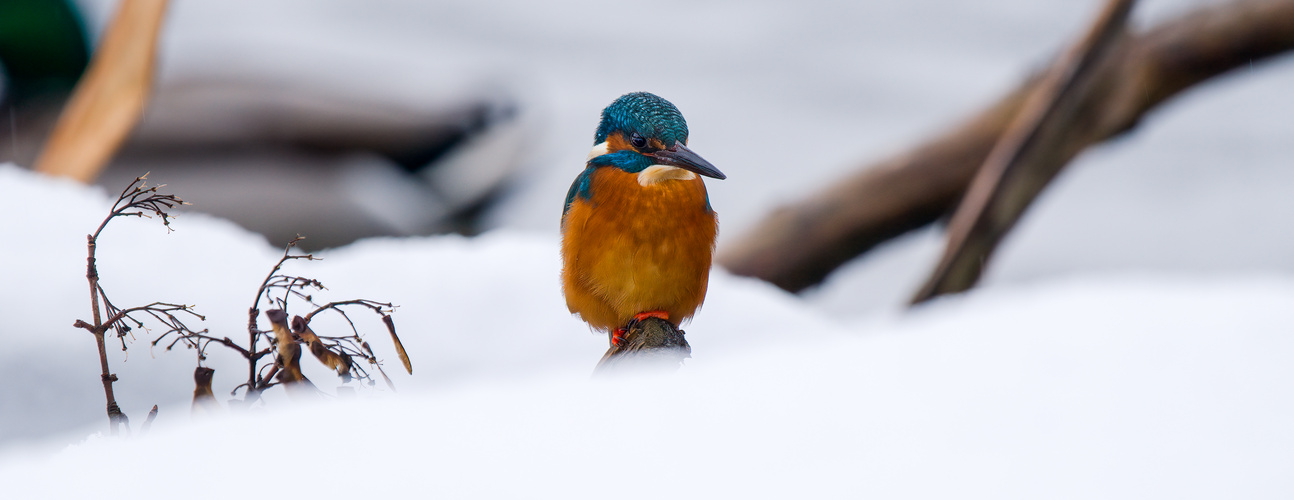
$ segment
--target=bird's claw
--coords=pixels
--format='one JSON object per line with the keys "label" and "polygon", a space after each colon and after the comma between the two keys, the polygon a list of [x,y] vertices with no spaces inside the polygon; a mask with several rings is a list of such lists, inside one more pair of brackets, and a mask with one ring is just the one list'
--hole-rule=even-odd
{"label": "bird's claw", "polygon": [[634,316],[623,328],[618,328],[613,331],[611,337],[611,342],[613,346],[620,346],[631,329],[639,322],[652,317],[661,319],[666,321],[670,320],[667,312],[657,310],[639,313]]}

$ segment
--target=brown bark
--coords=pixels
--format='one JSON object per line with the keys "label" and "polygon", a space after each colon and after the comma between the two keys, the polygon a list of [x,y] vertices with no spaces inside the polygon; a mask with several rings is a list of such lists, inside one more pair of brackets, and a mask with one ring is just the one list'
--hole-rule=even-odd
{"label": "brown bark", "polygon": [[90,64],[58,120],[36,164],[36,169],[46,174],[69,177],[84,182],[93,181],[119,148],[141,116],[151,90],[157,41],[168,0],[125,0],[121,4]]}
{"label": "brown bark", "polygon": [[120,424],[125,421],[126,417],[119,407],[115,399],[113,384],[117,379],[116,375],[111,373],[106,352],[106,333],[112,322],[106,324],[101,321],[99,286],[99,276],[97,272],[96,257],[97,242],[94,235],[87,235],[87,280],[89,284],[91,300],[93,325],[88,325],[81,321],[77,321],[74,326],[86,329],[94,335],[101,367],[101,381],[105,394],[107,415],[110,423],[110,436],[118,433]]}
{"label": "brown bark", "polygon": [[1120,68],[1113,57],[1123,39],[1134,0],[1110,0],[1085,37],[1059,59],[1035,86],[1028,99],[978,171],[949,225],[946,250],[935,270],[913,299],[915,304],[940,295],[968,290],[977,282],[997,245],[1035,198],[1069,161],[1106,130],[1106,121],[1119,115],[1101,113],[1104,109],[1123,106],[1129,87],[1118,79]]}
{"label": "brown bark", "polygon": [[[716,261],[733,273],[761,278],[787,290],[798,291],[820,282],[837,267],[883,242],[935,221],[954,209],[984,161],[1042,78],[1034,76],[980,113],[947,132],[900,155],[872,164],[799,202],[779,208],[737,240],[721,249]],[[1244,67],[1294,48],[1294,0],[1242,0],[1206,7],[1147,30],[1129,35],[1108,63],[1114,68],[1096,85],[1111,87],[1108,100],[1092,103],[1088,116],[1102,117],[1096,131],[1083,142],[1070,145],[1080,150],[1133,128],[1144,115],[1175,94],[1238,67]]]}
{"label": "brown bark", "polygon": [[605,374],[627,369],[647,368],[668,368],[677,369],[685,359],[690,357],[691,349],[685,338],[685,333],[667,321],[656,317],[650,317],[643,320],[631,322],[623,338],[618,345],[612,345],[600,360],[595,369],[595,374]]}

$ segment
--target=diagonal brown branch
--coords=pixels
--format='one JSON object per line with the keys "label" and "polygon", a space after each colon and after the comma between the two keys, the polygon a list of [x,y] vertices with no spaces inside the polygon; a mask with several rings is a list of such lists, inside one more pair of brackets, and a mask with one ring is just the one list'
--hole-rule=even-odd
{"label": "diagonal brown branch", "polygon": [[131,131],[141,115],[151,91],[157,42],[168,0],[126,0],[121,3],[90,64],[66,106],[36,163],[38,171],[52,175],[71,177],[82,182],[93,181]]}
{"label": "diagonal brown branch", "polygon": [[[722,248],[715,261],[734,273],[761,278],[787,290],[798,291],[820,282],[838,266],[890,239],[932,223],[955,208],[975,174],[1041,79],[1035,75],[981,112],[944,133],[897,156],[870,165],[799,202],[777,209],[744,235]],[[1107,99],[1093,105],[1087,118],[1100,117],[1098,129],[1080,149],[1131,130],[1152,109],[1180,92],[1228,72],[1294,49],[1294,0],[1239,0],[1202,8],[1149,29],[1130,34],[1109,63],[1115,67],[1100,84],[1113,87]]]}
{"label": "diagonal brown branch", "polygon": [[1125,26],[1135,0],[1110,0],[1084,38],[1058,60],[1035,87],[1024,105],[979,170],[949,225],[947,248],[933,274],[912,300],[915,304],[940,295],[967,290],[977,282],[991,253],[1033,200],[1066,164],[1101,133],[1104,115],[1091,113],[1116,92],[1112,74],[1117,68],[1111,55],[1123,39]]}

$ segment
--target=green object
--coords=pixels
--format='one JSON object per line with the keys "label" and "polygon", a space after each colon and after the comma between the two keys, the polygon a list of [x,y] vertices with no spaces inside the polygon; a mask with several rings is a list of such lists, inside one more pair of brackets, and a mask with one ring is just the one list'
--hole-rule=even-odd
{"label": "green object", "polygon": [[0,0],[0,59],[7,77],[5,99],[16,104],[45,94],[70,92],[87,66],[90,52],[84,24],[74,5],[68,0]]}

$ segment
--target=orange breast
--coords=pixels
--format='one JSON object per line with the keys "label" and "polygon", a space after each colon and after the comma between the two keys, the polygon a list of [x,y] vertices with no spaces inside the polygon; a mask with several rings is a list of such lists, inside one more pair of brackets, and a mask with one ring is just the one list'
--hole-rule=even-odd
{"label": "orange breast", "polygon": [[716,214],[708,208],[705,186],[699,177],[688,180],[668,180],[645,186],[639,184],[636,175],[611,167],[603,167],[592,173],[589,199],[576,198],[562,220],[563,287],[569,309],[596,329],[605,331],[625,326],[636,313],[658,310],[668,312],[670,321],[676,325],[693,314],[704,300],[717,228]]}

